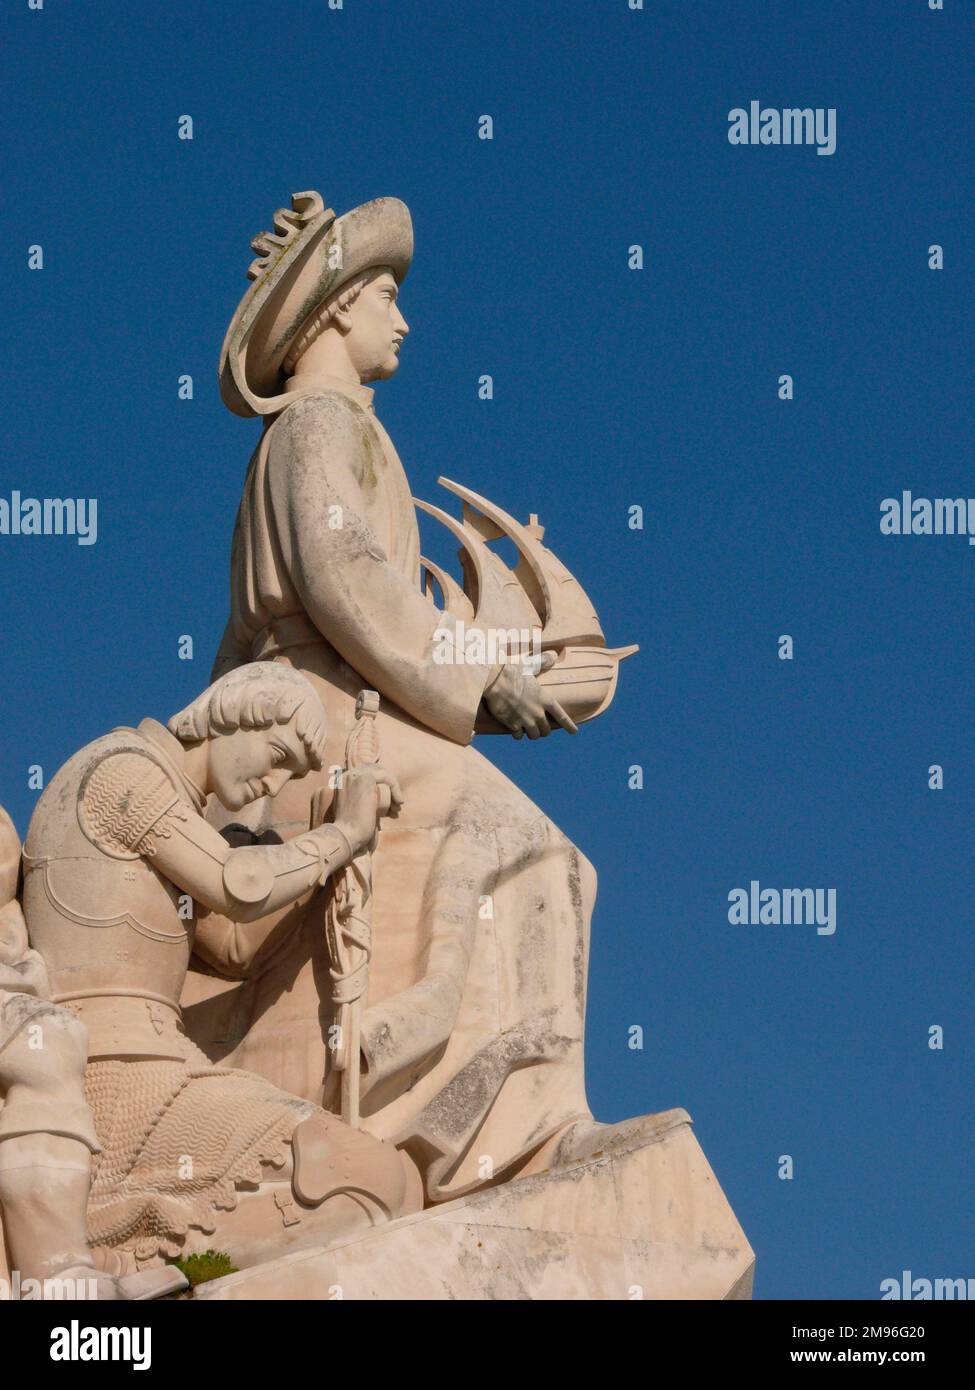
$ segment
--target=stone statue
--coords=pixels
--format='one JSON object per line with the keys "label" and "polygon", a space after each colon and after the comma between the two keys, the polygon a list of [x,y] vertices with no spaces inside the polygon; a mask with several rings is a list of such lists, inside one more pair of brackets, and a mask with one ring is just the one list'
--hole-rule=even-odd
{"label": "stone statue", "polygon": [[[393,377],[408,330],[399,295],[414,251],[410,213],[399,200],[383,197],[337,217],[316,192],[301,193],[252,244],[258,256],[220,354],[221,395],[232,412],[264,421],[244,485],[230,557],[230,614],[207,691],[167,722],[116,730],[77,752],[41,795],[24,844],[21,909],[17,834],[0,818],[0,1271],[93,1273],[101,1297],[149,1298],[176,1286],[165,1260],[217,1247],[239,1270],[195,1291],[202,1298],[419,1298],[748,1298],[754,1258],[680,1108],[605,1125],[593,1118],[585,1093],[583,1048],[589,932],[597,882],[593,866],[540,809],[471,744],[475,737],[572,735],[611,706],[621,663],[636,647],[609,648],[587,594],[547,545],[537,515],[521,523],[483,494],[442,476],[462,515],[413,498],[403,466],[375,411],[372,383]],[[460,579],[420,551],[418,507],[459,544]],[[514,568],[492,546],[500,539],[514,544]]]}
{"label": "stone statue", "polygon": [[[506,515],[465,489],[454,489],[492,514],[467,527],[467,592],[453,582],[454,611],[439,611],[420,583],[421,558],[415,509],[404,469],[374,410],[372,382],[393,376],[408,328],[398,301],[414,246],[409,211],[397,199],[377,199],[339,218],[310,192],[275,217],[276,232],[256,238],[250,286],[228,331],[221,358],[222,398],[236,414],[264,416],[265,425],[244,485],[231,558],[230,617],[213,674],[250,660],[270,660],[304,672],[328,711],[324,771],[252,803],[244,820],[254,832],[287,839],[308,823],[312,790],[328,794],[328,767],[340,765],[357,692],[367,683],[382,697],[377,720],[384,757],[401,780],[406,805],[383,832],[374,860],[373,940],[367,1000],[361,1026],[362,1125],[409,1152],[423,1174],[427,1201],[436,1202],[610,1142],[585,1100],[582,1050],[589,923],[597,882],[591,864],[542,812],[470,744],[476,728],[535,738],[577,727],[566,706],[585,718],[607,706],[619,653],[607,653],[591,603],[532,531],[518,538],[537,562],[526,583],[503,567],[486,543]],[[250,987],[204,1008],[199,984],[187,991],[188,1025],[201,1045],[311,1099],[330,1094],[328,1028],[322,1028],[323,906],[316,902],[305,916],[309,927]],[[497,658],[499,631],[528,631],[527,647]],[[437,658],[466,622],[465,642],[452,661]],[[587,657],[577,679],[565,650]]]}
{"label": "stone statue", "polygon": [[[377,763],[349,771],[336,794],[333,820],[281,844],[232,846],[202,816],[210,794],[234,811],[321,766],[326,740],[325,714],[309,682],[288,667],[268,663],[244,666],[221,678],[165,726],[151,719],[112,732],[81,749],[50,781],[31,820],[24,850],[24,913],[33,949],[25,958],[23,988],[31,983],[52,1002],[32,1009],[52,1036],[42,1053],[61,1071],[62,1093],[51,1098],[61,1145],[84,1151],[70,1173],[96,1267],[120,1278],[216,1244],[243,1265],[301,1238],[328,1241],[418,1207],[418,1178],[404,1154],[256,1076],[214,1065],[185,1037],[178,1001],[194,941],[208,959],[245,972],[267,946],[285,907],[312,893],[371,843],[377,833],[378,787],[387,786],[391,811],[399,806],[399,786]],[[0,1195],[18,1266],[37,1265],[29,1230],[20,1236],[19,1215],[26,1205],[9,1186],[5,1152],[14,1141],[6,1136],[0,1147]],[[11,1089],[0,1115],[0,1136],[18,1132],[20,1093]],[[20,1181],[42,1187],[27,1161]],[[46,1243],[57,1246],[57,1221]]]}
{"label": "stone statue", "polygon": [[17,893],[21,861],[21,845],[10,817],[0,807],[0,1094],[5,1098],[0,1113],[0,1197],[6,1241],[24,1288],[29,1280],[42,1290],[55,1282],[66,1290],[79,1283],[93,1287],[100,1299],[143,1298],[181,1287],[184,1281],[156,1269],[122,1282],[96,1268],[88,1241],[86,1217],[92,1155],[101,1149],[85,1094],[84,1079],[88,1034],[75,1014],[51,1001],[47,967],[38,952],[29,947],[27,930]]}

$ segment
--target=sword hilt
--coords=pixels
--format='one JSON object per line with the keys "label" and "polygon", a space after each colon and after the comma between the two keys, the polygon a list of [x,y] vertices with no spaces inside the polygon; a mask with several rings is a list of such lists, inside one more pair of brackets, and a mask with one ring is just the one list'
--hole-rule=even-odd
{"label": "sword hilt", "polygon": [[[379,759],[379,743],[376,719],[380,705],[380,697],[377,691],[363,689],[356,698],[355,715],[356,721],[349,735],[346,752],[346,764],[349,768],[377,763]],[[388,814],[391,804],[390,788],[380,784],[377,788],[380,815]]]}

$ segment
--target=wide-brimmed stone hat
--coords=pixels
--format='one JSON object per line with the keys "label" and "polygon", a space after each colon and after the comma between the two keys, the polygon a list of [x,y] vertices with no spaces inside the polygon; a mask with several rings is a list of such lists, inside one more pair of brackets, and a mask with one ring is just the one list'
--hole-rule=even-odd
{"label": "wide-brimmed stone hat", "polygon": [[407,273],[413,253],[413,230],[409,209],[396,198],[380,198],[364,203],[338,218],[315,190],[292,195],[292,209],[279,209],[274,216],[274,232],[257,235],[250,245],[259,254],[246,273],[253,282],[240,302],[222,345],[219,370],[221,397],[230,410],[241,416],[265,415],[279,410],[294,396],[282,392],[282,363],[309,316],[335,291],[370,267],[388,266],[399,284]]}

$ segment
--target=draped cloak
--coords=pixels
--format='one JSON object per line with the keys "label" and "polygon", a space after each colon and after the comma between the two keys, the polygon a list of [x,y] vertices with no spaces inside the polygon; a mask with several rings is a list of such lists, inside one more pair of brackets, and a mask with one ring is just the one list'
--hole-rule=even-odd
{"label": "draped cloak", "polygon": [[[289,663],[311,679],[326,709],[329,730],[325,766],[234,816],[265,840],[286,839],[308,828],[312,794],[329,783],[329,769],[342,766],[357,693],[369,687],[381,693],[378,727],[381,760],[401,781],[405,802],[399,817],[384,819],[373,861],[373,952],[362,1024],[364,1129],[404,1146],[421,1166],[430,1202],[448,1199],[517,1171],[518,1163],[574,1118],[589,1116],[584,1084],[583,1037],[589,924],[597,881],[592,866],[545,814],[470,744],[479,702],[495,671],[475,664],[439,664],[433,633],[449,621],[419,589],[419,530],[405,470],[372,408],[372,390],[320,377],[267,425],[250,463],[235,529],[231,566],[231,612],[213,678],[241,662],[271,659]],[[208,967],[226,972],[228,922],[214,922],[209,930],[219,946],[208,965],[206,920],[198,924],[198,960],[184,994],[187,1030],[210,1055],[262,1075],[290,1092],[319,1102],[328,1068],[328,1030],[334,1021],[324,931],[328,886],[296,905],[281,943],[248,978],[230,985]],[[214,807],[215,824],[230,819]]]}

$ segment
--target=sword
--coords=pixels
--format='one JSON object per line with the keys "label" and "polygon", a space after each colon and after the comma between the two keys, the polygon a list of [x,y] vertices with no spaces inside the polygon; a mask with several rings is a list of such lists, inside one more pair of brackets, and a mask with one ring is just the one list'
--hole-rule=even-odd
{"label": "sword", "polygon": [[[338,1015],[338,1038],[333,1053],[332,1070],[341,1077],[341,1119],[354,1129],[360,1126],[360,1060],[361,1013],[368,982],[369,964],[372,952],[372,853],[365,849],[334,878],[332,896],[326,910],[325,933],[331,962],[332,1000]],[[346,769],[377,763],[379,759],[378,733],[375,721],[381,699],[376,691],[362,690],[356,699],[355,720],[346,744]],[[380,815],[390,809],[391,799],[389,787],[378,785]]]}

